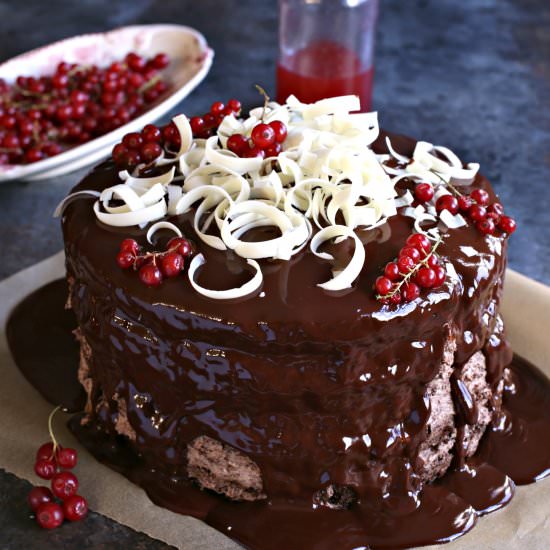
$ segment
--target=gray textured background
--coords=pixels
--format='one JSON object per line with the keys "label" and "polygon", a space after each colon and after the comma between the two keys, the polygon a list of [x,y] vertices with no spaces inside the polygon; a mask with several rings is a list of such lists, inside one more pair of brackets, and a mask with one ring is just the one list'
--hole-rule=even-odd
{"label": "gray textured background", "polygon": [[[380,113],[381,124],[389,129],[449,146],[467,161],[478,161],[500,195],[508,212],[518,220],[519,228],[510,241],[510,263],[513,268],[550,285],[550,219],[548,215],[550,175],[550,0],[381,0],[381,15],[377,37],[374,106]],[[214,100],[238,96],[247,107],[258,102],[252,83],[260,83],[268,90],[274,90],[277,17],[275,0],[158,0],[0,1],[0,60],[35,47],[80,33],[98,31],[135,23],[175,22],[191,25],[202,31],[216,52],[214,67],[204,83],[178,108],[190,114],[205,112]],[[85,171],[42,183],[0,183],[0,279],[59,250],[62,246],[58,222],[50,217],[54,207]],[[29,519],[23,502],[28,485],[0,471],[0,546],[12,548],[72,548],[78,545],[88,548],[159,548],[163,546],[99,516],[52,533],[42,533]]]}

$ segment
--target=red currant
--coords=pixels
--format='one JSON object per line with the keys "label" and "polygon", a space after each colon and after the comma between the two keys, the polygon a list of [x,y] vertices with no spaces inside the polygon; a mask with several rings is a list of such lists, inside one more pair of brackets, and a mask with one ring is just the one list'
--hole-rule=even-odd
{"label": "red currant", "polygon": [[512,234],[516,229],[517,225],[514,219],[508,216],[507,216],[502,215],[498,223],[498,228],[508,234]]}
{"label": "red currant", "polygon": [[457,200],[453,195],[446,194],[438,198],[436,202],[436,209],[439,214],[442,210],[447,210],[453,215],[457,214],[459,210],[459,205]]}
{"label": "red currant", "polygon": [[126,55],[125,61],[129,68],[137,72],[141,72],[144,68],[146,64],[145,60],[140,56],[133,52],[131,52]]}
{"label": "red currant", "polygon": [[65,74],[55,74],[52,78],[52,86],[56,89],[62,89],[66,87],[69,82],[69,77]]}
{"label": "red currant", "polygon": [[163,277],[161,272],[159,268],[154,264],[150,263],[142,266],[139,271],[139,277],[143,284],[150,287],[154,287],[158,286],[162,283]]}
{"label": "red currant", "polygon": [[6,134],[2,141],[2,145],[4,148],[11,149],[15,149],[19,147],[20,143],[19,137],[14,133],[8,133],[10,134]]}
{"label": "red currant", "polygon": [[375,288],[378,294],[382,296],[387,295],[391,291],[392,287],[392,281],[388,278],[384,276],[379,276],[375,282]]}
{"label": "red currant", "polygon": [[124,158],[125,163],[128,167],[128,168],[132,169],[138,166],[141,162],[142,161],[141,156],[138,151],[131,149],[129,150],[128,150]]}
{"label": "red currant", "polygon": [[482,206],[478,204],[473,204],[470,208],[468,212],[468,216],[475,222],[480,221],[486,218],[487,214],[487,213],[486,209]]}
{"label": "red currant", "polygon": [[51,460],[56,461],[56,455],[59,451],[60,447],[57,448],[57,453],[54,454],[54,446],[53,442],[47,442],[40,446],[37,452],[36,457],[36,461],[41,460]]}
{"label": "red currant", "polygon": [[435,274],[435,280],[433,285],[434,289],[440,286],[445,282],[446,276],[446,271],[444,267],[440,265],[436,266],[435,266],[433,270]]}
{"label": "red currant", "polygon": [[145,163],[150,163],[159,157],[162,153],[162,149],[160,145],[156,142],[147,142],[142,145],[140,149],[140,155]]}
{"label": "red currant", "polygon": [[432,288],[436,280],[436,275],[434,270],[428,267],[423,267],[418,270],[416,276],[415,281],[420,287],[425,288]]}
{"label": "red currant", "polygon": [[115,163],[120,165],[124,163],[128,154],[128,150],[126,146],[120,143],[115,145],[112,151],[112,157]]}
{"label": "red currant", "polygon": [[275,141],[275,131],[271,126],[261,123],[254,127],[251,133],[251,138],[255,145],[260,149],[264,149],[272,145]]}
{"label": "red currant", "polygon": [[63,511],[60,505],[54,502],[48,502],[40,505],[36,511],[36,519],[41,528],[48,529],[54,529],[60,526],[63,522],[64,516]]}
{"label": "red currant", "polygon": [[77,451],[72,448],[63,448],[58,451],[57,458],[57,462],[60,468],[71,469],[75,467],[77,463]]}
{"label": "red currant", "polygon": [[136,240],[129,238],[127,238],[122,241],[120,245],[120,251],[123,252],[129,252],[134,255],[137,255],[139,251],[139,245]]}
{"label": "red currant", "polygon": [[56,463],[52,460],[46,459],[40,459],[36,461],[34,468],[36,475],[44,479],[48,480],[53,478],[57,471]]}
{"label": "red currant", "polygon": [[160,261],[160,268],[163,275],[168,278],[175,277],[180,274],[183,269],[184,265],[184,260],[183,256],[176,252],[168,252],[167,254],[163,255]]}
{"label": "red currant", "polygon": [[128,269],[133,266],[136,259],[136,255],[126,251],[120,251],[116,257],[116,261],[120,268],[124,269]]}
{"label": "red currant", "polygon": [[231,151],[239,156],[243,153],[249,148],[248,139],[244,135],[240,134],[233,134],[228,138],[227,143],[227,148]]}
{"label": "red currant", "polygon": [[235,99],[230,99],[227,104],[227,107],[232,111],[237,114],[241,111],[241,103],[239,100]]}
{"label": "red currant", "polygon": [[424,234],[420,233],[415,234],[411,235],[407,238],[406,243],[407,245],[412,246],[416,248],[420,251],[422,251],[426,253],[430,252],[432,246],[430,240]]}
{"label": "red currant", "polygon": [[210,109],[210,113],[214,115],[218,115],[223,114],[225,107],[224,103],[220,101],[217,101],[212,104]]}
{"label": "red currant", "polygon": [[78,485],[78,481],[75,475],[68,471],[63,471],[58,473],[52,478],[51,485],[52,491],[54,495],[62,500],[64,500],[77,493]]}
{"label": "red currant", "polygon": [[211,113],[207,113],[202,117],[204,122],[205,128],[210,129],[216,127],[217,123],[217,121],[216,116]]}
{"label": "red currant", "polygon": [[400,256],[397,261],[397,263],[400,273],[404,274],[408,273],[414,269],[415,263],[413,259],[408,256]]}
{"label": "red currant", "polygon": [[157,53],[152,60],[152,64],[154,68],[161,70],[168,66],[169,62],[169,58],[167,54],[165,53]]}
{"label": "red currant", "polygon": [[202,133],[206,127],[204,119],[201,117],[195,116],[190,119],[190,123],[191,129],[194,135],[196,136]]}
{"label": "red currant", "polygon": [[49,488],[42,486],[38,486],[32,488],[28,496],[28,503],[30,507],[35,512],[39,507],[41,505],[48,502],[52,502],[54,500],[54,496]]}
{"label": "red currant", "polygon": [[261,158],[261,159],[265,158],[265,151],[257,146],[252,146],[254,147],[249,147],[249,148],[242,152],[241,156],[245,158]]}
{"label": "red currant", "polygon": [[144,142],[160,142],[162,138],[162,134],[159,128],[152,124],[148,124],[142,129],[141,134]]}
{"label": "red currant", "polygon": [[281,152],[282,148],[280,143],[275,143],[270,146],[264,149],[265,154],[266,158],[273,157],[277,157]]}
{"label": "red currant", "polygon": [[464,213],[468,212],[469,208],[472,206],[473,202],[469,196],[460,196],[458,199],[459,210]]}
{"label": "red currant", "polygon": [[275,141],[278,143],[283,143],[287,136],[287,128],[285,124],[281,121],[276,120],[269,123],[269,125],[275,133]]}
{"label": "red currant", "polygon": [[486,235],[490,235],[494,234],[495,230],[495,224],[493,220],[488,218],[487,218],[479,220],[475,223],[476,227],[481,233]]}
{"label": "red currant", "polygon": [[63,503],[63,511],[65,516],[68,520],[72,522],[80,520],[87,516],[88,511],[88,507],[86,499],[79,495],[74,495],[66,499]]}
{"label": "red currant", "polygon": [[404,285],[402,294],[404,301],[409,302],[414,300],[420,296],[420,290],[417,284],[413,283],[408,283]]}
{"label": "red currant", "polygon": [[439,263],[438,257],[434,254],[430,254],[427,258],[426,260],[426,264],[432,269],[436,267]]}
{"label": "red currant", "polygon": [[487,207],[487,212],[496,214],[500,216],[504,215],[504,208],[501,203],[496,202],[498,203],[493,203]]}
{"label": "red currant", "polygon": [[407,256],[409,257],[413,260],[415,264],[419,262],[421,258],[421,254],[419,250],[416,248],[412,246],[409,245],[404,247],[400,250],[399,256]]}
{"label": "red currant", "polygon": [[167,244],[167,250],[170,251],[176,252],[181,255],[184,259],[191,255],[193,251],[193,248],[190,242],[186,239],[182,237],[173,237]]}
{"label": "red currant", "polygon": [[471,199],[475,201],[476,203],[480,205],[485,206],[488,204],[489,200],[489,195],[486,190],[480,189],[474,189],[470,194]]}
{"label": "red currant", "polygon": [[386,264],[384,271],[384,276],[390,280],[390,281],[394,281],[394,282],[400,279],[400,274],[398,265],[394,262],[390,262]]}
{"label": "red currant", "polygon": [[59,107],[56,111],[56,117],[59,121],[63,122],[66,121],[72,117],[73,111],[72,107],[70,104],[66,104]]}
{"label": "red currant", "polygon": [[141,134],[137,132],[132,132],[127,134],[123,137],[122,142],[128,149],[137,149],[142,145],[143,141]]}
{"label": "red currant", "polygon": [[398,291],[391,295],[389,299],[392,304],[396,305],[401,303],[401,298],[402,300],[401,293]]}
{"label": "red currant", "polygon": [[71,92],[69,98],[72,103],[83,103],[89,100],[89,94],[81,90],[76,89]]}
{"label": "red currant", "polygon": [[433,186],[429,183],[421,183],[416,186],[414,193],[417,200],[422,203],[428,202],[433,199],[434,195],[434,191]]}

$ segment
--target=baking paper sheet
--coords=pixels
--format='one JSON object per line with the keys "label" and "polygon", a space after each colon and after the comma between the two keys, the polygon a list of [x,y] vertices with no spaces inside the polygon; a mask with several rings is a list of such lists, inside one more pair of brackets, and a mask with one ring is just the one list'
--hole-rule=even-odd
{"label": "baking paper sheet", "polygon": [[[64,275],[63,255],[60,253],[7,279],[0,283],[0,467],[32,482],[38,481],[33,472],[33,460],[37,446],[48,438],[46,420],[52,408],[24,378],[15,366],[8,349],[5,334],[5,323],[11,309],[24,297],[41,286]],[[58,413],[55,422],[55,430],[63,444],[77,449],[79,454],[78,474],[82,490],[92,509],[136,530],[185,550],[225,550],[241,548],[238,544],[196,519],[174,513],[153,504],[142,489],[96,461],[75,439],[65,426],[67,418]],[[503,509],[479,520],[477,526],[465,536],[449,544],[429,547],[450,550],[482,549],[487,550],[525,550],[550,548],[550,479],[539,483],[519,488],[510,505]],[[502,308],[511,342],[515,352],[526,358],[550,375],[550,338],[548,334],[550,323],[550,288],[509,270],[507,276],[504,299]]]}

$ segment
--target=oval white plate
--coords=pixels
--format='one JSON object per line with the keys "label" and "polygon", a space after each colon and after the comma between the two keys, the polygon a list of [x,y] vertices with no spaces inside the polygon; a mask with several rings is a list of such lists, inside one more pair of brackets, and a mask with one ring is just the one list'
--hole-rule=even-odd
{"label": "oval white plate", "polygon": [[115,143],[119,142],[126,133],[138,130],[161,117],[190,93],[206,76],[212,63],[214,52],[209,48],[203,35],[189,27],[178,25],[143,25],[125,27],[108,32],[76,36],[23,54],[9,60],[0,65],[0,77],[11,83],[19,74],[35,76],[52,74],[60,61],[105,66],[124,57],[131,50],[150,57],[162,51],[170,55],[171,63],[163,73],[170,84],[170,92],[139,117],[104,135],[52,157],[28,165],[0,166],[0,182],[17,179],[38,180],[68,173],[107,156]]}

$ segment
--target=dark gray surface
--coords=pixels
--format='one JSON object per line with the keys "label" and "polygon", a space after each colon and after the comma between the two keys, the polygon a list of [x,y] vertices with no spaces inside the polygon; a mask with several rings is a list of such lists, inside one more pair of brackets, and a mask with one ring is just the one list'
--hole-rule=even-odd
{"label": "dark gray surface", "polygon": [[[466,160],[481,162],[483,172],[490,178],[510,214],[517,218],[520,227],[510,241],[510,266],[547,284],[550,280],[550,220],[548,215],[550,175],[550,1],[544,0],[382,0],[377,49],[374,103],[384,127],[451,147]],[[276,54],[276,2],[264,0],[128,0],[122,1],[92,0],[44,2],[33,0],[24,3],[0,0],[0,58],[6,58],[48,42],[83,32],[97,31],[134,23],[172,22],[190,24],[203,32],[216,52],[214,66],[206,81],[178,108],[190,114],[204,112],[214,100],[236,96],[249,106],[259,101],[252,84],[259,83],[269,90],[274,90],[274,62]],[[58,222],[50,217],[56,204],[86,171],[42,183],[20,183],[0,184],[1,279],[58,251],[62,245]],[[90,520],[48,534],[51,547],[75,547],[78,539],[83,547],[106,547],[110,535],[124,546],[161,548],[99,515]],[[9,548],[29,548],[37,529],[14,516],[13,509],[25,495],[20,481],[0,472],[0,492],[7,495],[0,508],[0,544],[9,539]]]}
{"label": "dark gray surface", "polygon": [[64,523],[62,527],[52,531],[43,530],[37,524],[34,517],[27,504],[27,496],[32,487],[30,483],[0,469],[0,538],[0,548],[14,550],[38,550],[88,548],[109,550],[122,549],[144,550],[148,549],[165,550],[174,548],[110,520],[99,514],[92,512],[83,520],[77,523]]}

